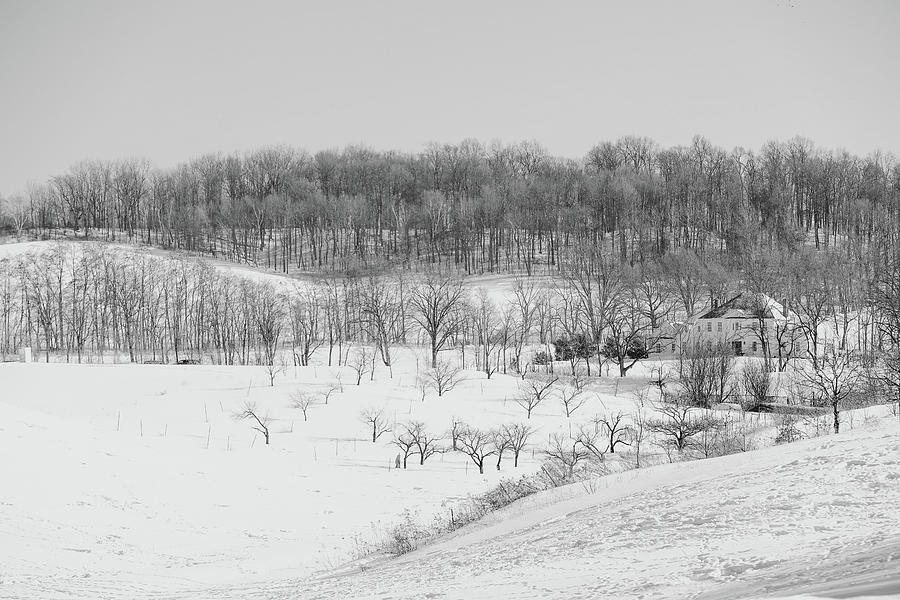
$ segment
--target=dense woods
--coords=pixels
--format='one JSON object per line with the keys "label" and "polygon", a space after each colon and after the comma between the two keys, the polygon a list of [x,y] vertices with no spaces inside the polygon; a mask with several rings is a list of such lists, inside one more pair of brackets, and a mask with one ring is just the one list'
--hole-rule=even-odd
{"label": "dense woods", "polygon": [[418,263],[439,263],[464,274],[492,272],[550,273],[563,271],[585,245],[601,246],[623,263],[642,264],[681,250],[725,261],[740,261],[751,251],[792,250],[806,244],[818,249],[838,248],[846,255],[883,264],[884,254],[900,245],[900,166],[893,157],[877,152],[865,157],[821,149],[802,138],[770,143],[757,152],[739,148],[728,152],[697,136],[690,145],[663,149],[647,138],[628,137],[596,145],[579,161],[551,156],[538,142],[484,145],[471,139],[455,145],[430,144],[420,153],[380,152],[362,146],[310,153],[287,147],[266,148],[242,155],[206,155],[169,170],[152,169],[146,161],[84,162],[3,202],[3,220],[8,229],[41,237],[65,234],[107,240],[128,240],[255,264],[287,273],[296,270],[341,272],[398,265],[414,269]]}

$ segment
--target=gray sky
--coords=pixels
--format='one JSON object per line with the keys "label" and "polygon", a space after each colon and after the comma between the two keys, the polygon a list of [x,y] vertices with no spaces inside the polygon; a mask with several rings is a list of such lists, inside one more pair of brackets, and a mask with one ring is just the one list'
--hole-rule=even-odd
{"label": "gray sky", "polygon": [[663,145],[687,144],[695,133],[729,149],[738,145],[758,149],[766,140],[805,135],[821,146],[865,154],[875,149],[900,151],[900,1],[777,1],[605,2],[255,1],[0,0],[0,195],[22,190],[28,181],[43,181],[80,160],[141,156],[164,168],[205,152],[227,152],[283,143],[315,150],[361,142],[378,149],[419,150],[427,141],[456,142],[466,137],[512,141],[538,139],[554,154],[580,158],[595,142],[628,134],[648,135]]}

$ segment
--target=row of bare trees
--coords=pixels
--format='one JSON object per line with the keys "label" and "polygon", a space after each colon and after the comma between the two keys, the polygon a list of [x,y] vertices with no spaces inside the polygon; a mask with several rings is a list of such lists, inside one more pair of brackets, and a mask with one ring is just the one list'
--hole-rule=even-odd
{"label": "row of bare trees", "polygon": [[407,342],[408,333],[418,324],[420,337],[429,341],[433,367],[437,367],[437,353],[458,335],[462,293],[461,282],[447,278],[434,278],[409,286],[401,276],[387,284],[375,280],[324,280],[302,285],[278,285],[220,271],[199,260],[161,258],[148,253],[121,250],[100,244],[57,245],[46,251],[0,260],[0,349],[5,356],[25,345],[43,352],[48,363],[53,352],[72,362],[101,357],[107,353],[126,353],[131,362],[211,361],[220,364],[276,364],[286,343],[292,350],[295,363],[306,365],[316,350],[327,345],[329,364],[346,362],[351,343],[373,343],[386,367],[391,365],[391,345]]}
{"label": "row of bare trees", "polygon": [[101,245],[58,246],[44,253],[26,255],[0,262],[3,284],[0,293],[0,349],[5,354],[14,353],[19,346],[30,346],[43,353],[48,363],[52,352],[62,354],[67,361],[91,360],[109,353],[125,353],[131,362],[195,362],[203,357],[221,364],[259,364],[273,356],[282,336],[280,308],[273,287],[218,273],[211,267],[198,261],[163,260],[148,254],[116,251]]}
{"label": "row of bare trees", "polygon": [[[423,422],[417,421],[395,424],[390,422],[382,409],[368,408],[360,414],[360,421],[371,429],[373,443],[384,433],[394,432],[390,443],[398,449],[395,466],[406,470],[409,458],[416,456],[421,466],[433,455],[448,452],[460,452],[467,456],[482,475],[487,464],[491,464],[500,471],[505,456],[511,458],[514,468],[518,467],[520,458],[533,439],[536,430],[533,426],[523,423],[506,424],[490,429],[475,427],[457,419],[453,420],[451,428],[444,434],[431,433]],[[626,423],[622,412],[611,416],[599,415],[594,418],[593,427],[582,427],[575,439],[575,447],[581,446],[601,460],[607,452],[614,452],[617,446],[630,444],[631,428]],[[554,434],[549,437],[549,447],[542,452],[550,459],[567,460],[562,436]],[[449,447],[442,444],[449,440]]]}
{"label": "row of bare trees", "polygon": [[710,409],[721,403],[738,404],[742,410],[757,412],[790,409],[785,404],[824,409],[830,412],[833,431],[839,434],[842,421],[842,411],[877,404],[896,402],[900,413],[900,403],[896,395],[896,355],[892,352],[870,362],[856,349],[841,349],[832,345],[818,355],[816,362],[806,361],[795,363],[790,371],[778,374],[783,378],[776,382],[762,358],[748,359],[739,367],[730,349],[720,346],[708,346],[696,344],[681,358],[678,368],[671,373],[661,373],[653,383],[658,386],[661,399],[670,406]]}
{"label": "row of bare trees", "polygon": [[154,169],[145,161],[85,162],[2,202],[2,223],[18,234],[33,232],[47,236],[64,231],[112,240],[126,239],[264,265],[285,272],[294,269],[338,271],[387,264],[443,263],[465,273],[558,271],[579,257],[583,245],[602,246],[624,263],[642,263],[682,249],[697,252],[706,260],[718,256],[743,257],[754,247],[794,249],[805,239],[818,248],[842,247],[871,256],[897,246],[900,217],[900,167],[894,157],[876,152],[864,158],[817,148],[806,138],[766,144],[758,153],[740,147],[729,152],[698,136],[688,145],[663,149],[648,138],[628,137],[598,144],[579,160],[553,157],[537,142],[485,145],[470,139],[457,144],[430,144],[417,154],[382,152],[359,146],[313,154],[289,147],[268,147],[244,154],[202,156],[169,170]]}
{"label": "row of bare trees", "polygon": [[433,455],[449,452],[459,452],[465,455],[482,475],[487,466],[500,470],[505,456],[512,460],[513,467],[518,467],[520,458],[529,447],[540,451],[541,457],[555,467],[563,480],[572,480],[579,466],[590,464],[603,467],[607,456],[628,448],[637,468],[647,452],[645,445],[650,442],[662,449],[670,461],[688,458],[717,456],[750,450],[757,444],[754,436],[759,428],[739,415],[727,417],[680,402],[654,403],[654,411],[648,411],[638,402],[633,413],[616,412],[596,415],[569,434],[549,433],[546,445],[535,442],[536,428],[526,423],[508,424],[489,429],[479,428],[455,418],[446,433],[434,433],[421,421],[392,423],[382,409],[371,408],[361,411],[360,420],[371,434],[373,443],[386,434],[393,434],[389,442],[399,450],[394,463],[396,468],[406,469],[411,458],[415,458],[421,467]]}
{"label": "row of bare trees", "polygon": [[[89,243],[56,246],[45,252],[0,260],[0,352],[9,355],[25,344],[41,350],[48,361],[53,351],[75,361],[113,351],[126,353],[131,361],[205,360],[222,364],[274,364],[283,345],[291,347],[295,364],[307,365],[316,350],[327,347],[328,364],[347,362],[350,346],[362,342],[371,345],[386,368],[392,365],[392,349],[401,344],[423,344],[429,349],[431,384],[440,396],[454,382],[453,368],[438,358],[441,352],[459,347],[466,367],[466,349],[471,347],[474,366],[488,376],[511,369],[521,375],[552,358],[570,361],[572,373],[581,359],[591,375],[592,359],[612,361],[622,376],[657,343],[663,325],[695,314],[703,295],[713,305],[729,296],[728,275],[698,264],[691,255],[671,256],[658,265],[630,267],[598,258],[549,281],[520,277],[503,297],[492,297],[485,289],[473,294],[459,278],[438,273],[415,277],[399,272],[384,276],[327,278],[279,288],[219,271],[198,260],[171,259]],[[898,395],[898,260],[874,273],[850,265],[827,253],[797,256],[760,256],[749,262],[741,280],[749,287],[782,296],[791,327],[761,320],[754,331],[763,346],[767,370],[783,370],[792,358],[809,359],[817,372],[824,348],[819,332],[826,323],[837,333],[835,348],[845,356],[851,349],[867,367],[878,366],[884,385]],[[702,387],[692,392],[695,405],[705,405],[712,379],[691,376]],[[691,361],[689,368],[723,369],[706,361]],[[359,366],[369,372],[376,356],[367,355]],[[717,397],[726,398],[720,375]],[[542,360],[532,351],[544,347]]]}

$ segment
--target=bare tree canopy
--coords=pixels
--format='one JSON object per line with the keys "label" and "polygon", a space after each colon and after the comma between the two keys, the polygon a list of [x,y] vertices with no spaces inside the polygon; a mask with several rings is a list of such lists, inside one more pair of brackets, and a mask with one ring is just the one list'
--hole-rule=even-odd
{"label": "bare tree canopy", "polygon": [[269,446],[270,440],[270,425],[272,420],[269,416],[267,412],[260,411],[255,402],[247,401],[240,410],[233,416],[239,420],[246,420],[250,422],[251,428],[264,436],[265,444]]}
{"label": "bare tree canopy", "polygon": [[438,351],[443,350],[462,324],[462,316],[459,310],[462,306],[463,292],[462,283],[459,279],[447,276],[429,276],[412,288],[410,296],[410,302],[414,310],[413,317],[428,337],[431,353],[431,368],[438,368]]}

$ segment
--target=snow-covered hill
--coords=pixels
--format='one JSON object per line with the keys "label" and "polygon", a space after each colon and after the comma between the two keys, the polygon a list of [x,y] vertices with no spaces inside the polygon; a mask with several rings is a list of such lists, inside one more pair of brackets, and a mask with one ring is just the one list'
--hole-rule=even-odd
{"label": "snow-covered hill", "polygon": [[[276,581],[295,581],[320,570],[338,566],[383,540],[385,531],[409,510],[425,523],[469,494],[483,491],[501,479],[536,470],[542,460],[538,442],[536,458],[529,450],[515,469],[508,459],[500,472],[492,467],[481,476],[462,453],[438,454],[421,467],[415,457],[407,471],[392,470],[396,450],[387,434],[371,443],[371,428],[360,422],[360,412],[367,407],[382,408],[391,421],[421,420],[429,431],[441,436],[456,416],[482,428],[525,420],[522,409],[505,399],[515,393],[519,377],[467,372],[467,379],[441,398],[431,394],[424,402],[416,385],[417,364],[425,365],[423,351],[397,348],[393,378],[383,367],[356,386],[356,375],[347,367],[291,367],[270,386],[264,367],[33,363],[0,365],[0,598],[142,598],[156,594],[204,598],[185,591],[225,584],[237,586],[263,579],[265,590]],[[625,390],[641,381],[635,379],[618,391],[609,381],[592,386],[596,393],[579,413],[576,426],[605,408],[630,409],[632,401]],[[548,402],[534,410],[535,443],[570,426],[558,401]],[[232,417],[248,399],[272,418],[272,445],[267,447],[248,423]],[[308,422],[290,400],[297,391],[322,394],[336,386],[326,406],[321,400],[309,409]]]}
{"label": "snow-covered hill", "polygon": [[[344,390],[311,411],[309,423],[288,402],[292,390],[317,390],[333,383],[342,371],[321,366],[292,369],[270,387],[259,367],[124,365],[0,365],[3,391],[0,402],[0,598],[70,599],[203,598],[712,598],[723,600],[834,589],[897,593],[900,549],[900,426],[893,419],[875,418],[878,409],[855,413],[847,433],[716,459],[658,466],[553,490],[526,499],[399,559],[379,557],[344,563],[410,508],[426,521],[448,501],[485,489],[502,477],[536,469],[538,460],[527,457],[519,468],[477,475],[457,453],[399,472],[387,470],[394,452],[385,438],[371,445],[356,417],[361,407],[378,402],[399,419],[422,419],[437,431],[455,414],[483,426],[515,419],[520,409],[502,400],[515,386],[516,377],[472,378],[444,398],[420,401],[412,385],[414,362],[403,360],[407,367],[355,387],[344,372]],[[249,396],[275,417],[273,445],[265,448],[248,425],[230,416]],[[558,405],[541,406],[533,421],[542,435],[566,425]],[[631,400],[603,392],[584,413]]]}
{"label": "snow-covered hill", "polygon": [[[846,433],[717,459],[646,468],[540,493],[398,559],[375,556],[347,563],[372,547],[409,510],[424,524],[470,494],[483,492],[502,478],[538,470],[548,436],[587,424],[594,413],[635,410],[636,392],[646,388],[652,364],[638,364],[627,378],[591,379],[586,406],[568,420],[556,398],[540,405],[528,421],[536,430],[532,447],[519,466],[478,473],[461,453],[446,453],[402,472],[390,469],[396,451],[386,434],[373,444],[358,416],[365,407],[382,408],[393,421],[419,420],[438,435],[457,417],[483,429],[526,420],[512,399],[518,391],[519,377],[467,372],[465,381],[447,395],[423,400],[415,379],[427,361],[421,347],[397,347],[392,374],[380,366],[358,386],[349,367],[326,366],[322,355],[309,367],[289,367],[270,387],[264,367],[134,365],[0,364],[0,598],[180,598],[395,598],[699,598],[722,600],[812,594],[833,598],[900,593],[900,425],[879,406],[846,414]],[[273,444],[267,448],[247,423],[232,417],[249,399],[273,417]],[[323,393],[337,386],[328,403],[312,407],[308,423],[290,401],[295,392]],[[471,282],[499,299],[511,293],[510,277],[481,277]],[[283,286],[297,280],[214,262],[218,268]],[[0,257],[49,250],[47,242],[0,246]],[[771,429],[770,417],[755,414],[756,426]]]}

